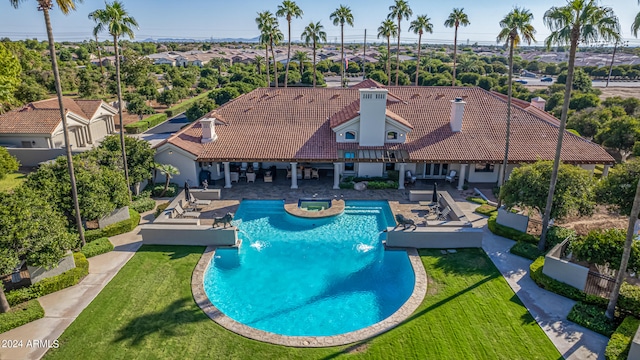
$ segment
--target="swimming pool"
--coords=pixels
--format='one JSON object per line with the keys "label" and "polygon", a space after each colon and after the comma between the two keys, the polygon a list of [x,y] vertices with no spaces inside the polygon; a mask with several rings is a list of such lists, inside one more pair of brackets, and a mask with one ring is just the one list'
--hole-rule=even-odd
{"label": "swimming pool", "polygon": [[347,201],[344,213],[335,217],[318,219],[304,219],[289,215],[283,209],[283,201],[244,200],[240,205],[234,221],[239,229],[238,237],[243,241],[239,249],[218,249],[204,276],[204,291],[213,305],[232,319],[253,328],[281,335],[298,336],[328,336],[348,333],[378,323],[398,310],[412,294],[415,278],[412,267],[406,252],[385,250],[382,241],[386,227],[395,223],[387,201]]}

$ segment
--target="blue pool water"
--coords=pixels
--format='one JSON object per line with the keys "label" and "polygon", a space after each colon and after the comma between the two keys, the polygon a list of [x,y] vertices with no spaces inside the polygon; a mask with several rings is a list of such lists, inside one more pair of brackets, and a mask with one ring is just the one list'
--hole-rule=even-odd
{"label": "blue pool water", "polygon": [[218,249],[204,277],[204,289],[211,302],[227,316],[248,326],[277,334],[295,336],[330,336],[354,331],[374,324],[393,314],[412,294],[414,283],[414,274],[406,252],[385,250],[381,242],[386,234],[380,232],[396,222],[386,201],[347,201],[344,214],[324,219],[301,219],[288,214],[283,210],[283,201],[246,200],[241,203],[234,220],[240,230],[238,236],[243,241],[240,249]]}

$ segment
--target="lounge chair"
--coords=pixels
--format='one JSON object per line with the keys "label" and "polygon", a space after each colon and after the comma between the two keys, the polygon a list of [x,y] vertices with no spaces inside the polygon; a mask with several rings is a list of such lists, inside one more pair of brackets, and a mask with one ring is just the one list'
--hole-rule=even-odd
{"label": "lounge chair", "polygon": [[251,182],[254,183],[255,183],[256,175],[256,173],[254,172],[248,172],[246,173],[247,183]]}
{"label": "lounge chair", "polygon": [[453,183],[456,179],[457,175],[457,171],[455,170],[451,170],[449,174],[445,177],[445,181],[448,182]]}
{"label": "lounge chair", "polygon": [[317,168],[312,168],[311,171],[311,178],[314,179],[319,179],[319,175],[318,170]]}
{"label": "lounge chair", "polygon": [[304,178],[305,180],[310,179],[311,179],[311,168],[304,168]]}
{"label": "lounge chair", "polygon": [[271,171],[266,171],[264,175],[264,182],[273,182],[273,176]]}
{"label": "lounge chair", "polygon": [[199,218],[201,214],[200,212],[185,211],[180,204],[177,204],[174,209],[174,210],[179,218]]}
{"label": "lounge chair", "polygon": [[448,217],[452,210],[451,209],[448,205],[443,211],[438,214],[437,219],[438,220],[442,221],[446,221]]}
{"label": "lounge chair", "polygon": [[189,202],[192,207],[200,207],[207,206],[211,204],[211,200],[199,200],[194,197],[190,192],[189,197]]}

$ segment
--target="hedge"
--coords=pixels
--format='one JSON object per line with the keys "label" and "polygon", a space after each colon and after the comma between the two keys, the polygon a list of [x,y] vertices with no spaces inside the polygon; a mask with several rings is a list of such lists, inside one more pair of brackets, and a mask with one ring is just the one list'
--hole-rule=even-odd
{"label": "hedge", "polygon": [[568,320],[592,330],[605,336],[610,337],[615,330],[617,325],[615,319],[610,319],[606,317],[605,310],[594,305],[578,302],[573,307],[567,317]]}
{"label": "hedge", "polygon": [[145,119],[129,124],[125,125],[124,127],[127,133],[132,134],[138,134],[143,132],[167,120],[167,114],[163,113],[155,114]]}
{"label": "hedge", "polygon": [[487,204],[487,201],[482,198],[478,197],[477,197],[470,196],[465,199],[468,201],[482,205]]}
{"label": "hedge", "polygon": [[14,307],[7,313],[0,313],[0,334],[33,321],[44,317],[45,313],[43,308],[37,300],[33,300],[20,304]]}
{"label": "hedge", "polygon": [[167,208],[170,203],[171,202],[164,202],[166,203],[159,204],[156,208],[156,210],[154,216],[156,218]]}
{"label": "hedge", "polygon": [[545,255],[540,251],[538,250],[537,245],[522,241],[518,241],[515,245],[511,247],[510,252],[513,254],[532,260],[536,260],[539,256]]}
{"label": "hedge", "polygon": [[631,346],[631,343],[637,331],[640,324],[640,320],[632,316],[627,316],[611,336],[605,351],[605,358],[609,360],[626,360]]}
{"label": "hedge", "polygon": [[112,251],[114,247],[107,237],[103,237],[92,242],[86,244],[81,250],[84,255],[88,258],[102,254]]}
{"label": "hedge", "polygon": [[136,212],[141,213],[152,210],[155,208],[156,204],[155,200],[152,199],[148,197],[144,198],[141,198],[136,200],[131,203],[130,208],[134,209]]}
{"label": "hedge", "polygon": [[110,237],[132,231],[139,224],[140,218],[140,214],[135,210],[130,207],[129,212],[130,218],[114,224],[109,225],[102,229],[89,230],[85,231],[85,239],[88,243],[104,237]]}
{"label": "hedge", "polygon": [[497,218],[497,212],[489,217],[487,224],[490,231],[495,234],[506,238],[518,241],[522,241],[534,244],[537,244],[539,240],[538,238],[534,236],[514,229],[509,227],[498,224],[496,220]]}
{"label": "hedge", "polygon": [[178,105],[175,106],[166,110],[165,109],[165,113],[168,117],[172,117],[176,115],[184,112],[189,108],[197,101],[204,98],[208,97],[208,94],[212,91],[208,91],[203,93],[202,93],[190,99],[184,101]]}
{"label": "hedge", "polygon": [[497,212],[497,208],[494,206],[486,204],[483,204],[475,209],[475,212],[481,214],[481,215],[490,216],[495,215],[493,214]]}
{"label": "hedge", "polygon": [[74,285],[81,281],[88,273],[89,265],[84,254],[80,253],[74,253],[73,255],[76,267],[65,272],[59,275],[44,279],[26,288],[10,291],[5,294],[8,302],[12,306],[55,292]]}

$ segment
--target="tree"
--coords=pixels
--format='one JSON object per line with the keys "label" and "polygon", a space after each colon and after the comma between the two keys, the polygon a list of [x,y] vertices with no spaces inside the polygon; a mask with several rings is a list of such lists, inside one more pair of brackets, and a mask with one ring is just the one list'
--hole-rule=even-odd
{"label": "tree", "polygon": [[[514,169],[509,178],[501,188],[500,195],[506,207],[517,206],[536,210],[540,214],[545,213],[546,208],[545,197],[548,191],[548,184],[551,177],[553,165],[552,161],[539,161],[533,164],[523,165]],[[552,218],[558,220],[572,214],[589,215],[593,212],[594,202],[594,180],[587,170],[568,164],[563,164],[559,167],[558,184],[558,190],[554,195],[550,213]]]}
{"label": "tree", "polygon": [[128,93],[129,97],[127,100],[127,104],[126,108],[128,113],[138,115],[140,120],[142,120],[143,116],[153,114],[156,112],[153,108],[146,104],[144,97],[137,93]]}
{"label": "tree", "polygon": [[210,99],[203,99],[196,102],[184,113],[189,121],[194,121],[202,117],[216,108],[217,106],[214,100]]}
{"label": "tree", "polygon": [[418,50],[416,67],[415,80],[415,86],[418,86],[418,76],[420,68],[421,58],[421,39],[424,32],[433,33],[433,25],[430,21],[426,14],[418,16],[415,20],[411,22],[409,30],[419,35],[418,44]]}
{"label": "tree", "polygon": [[[304,63],[309,61],[309,58],[306,52],[302,51],[297,51],[294,53],[293,60],[294,60],[298,62],[300,75],[302,78],[304,71]],[[287,78],[285,78],[286,82]]]}
{"label": "tree", "polygon": [[608,147],[616,149],[622,157],[622,161],[625,162],[632,153],[632,150],[635,143],[640,140],[640,121],[633,117],[626,115],[620,117],[614,118],[605,123],[596,135],[595,140],[602,145]]}
{"label": "tree", "polygon": [[[11,194],[0,194],[0,248],[4,251],[0,251],[0,273],[5,274],[13,272],[15,267],[24,259],[29,265],[50,267],[56,265],[68,250],[77,246],[78,238],[68,232],[66,219],[56,208],[51,206],[39,192],[26,186],[20,186]],[[9,305],[6,299],[3,286],[0,286],[0,312],[6,312],[10,310]]]}
{"label": "tree", "polygon": [[[570,242],[570,250],[574,258],[578,261],[585,261],[590,264],[602,266],[613,270],[619,268],[622,258],[624,248],[625,236],[625,232],[620,229],[611,229],[605,230],[600,229],[590,231],[588,235],[583,237],[578,237]],[[636,242],[633,253],[635,259],[632,262],[634,265],[638,263],[638,257],[640,250],[640,245]]]}
{"label": "tree", "polygon": [[[304,40],[306,46],[312,43],[313,49],[313,86],[315,89],[317,80],[316,77],[317,72],[316,65],[316,58],[317,43],[321,41],[326,43],[326,33],[323,26],[318,22],[315,23],[311,22],[305,27],[300,39]],[[304,74],[303,77],[304,80]]]}
{"label": "tree", "polygon": [[334,12],[330,14],[330,18],[333,22],[333,25],[336,26],[340,25],[341,31],[341,70],[342,68],[341,77],[341,86],[344,86],[345,82],[345,77],[344,68],[345,64],[344,47],[344,27],[345,23],[353,27],[354,25],[354,18],[350,8],[344,5],[340,5]]}
{"label": "tree", "polygon": [[303,84],[307,84],[311,85],[317,82],[317,84],[322,85],[326,83],[323,76],[320,72],[316,71],[314,75],[311,70],[308,70],[303,73],[301,81]]}
{"label": "tree", "polygon": [[278,5],[278,9],[276,12],[276,16],[281,17],[285,17],[287,21],[288,25],[288,39],[287,62],[285,72],[284,86],[287,87],[288,79],[289,68],[291,56],[291,21],[293,17],[298,18],[302,18],[303,12],[294,1],[288,0],[284,0],[282,4]]}
{"label": "tree", "polygon": [[447,19],[444,24],[445,26],[450,28],[453,27],[455,28],[454,39],[454,46],[453,69],[453,73],[452,86],[455,86],[456,74],[456,66],[457,44],[457,35],[459,26],[468,26],[470,23],[467,16],[464,12],[464,8],[454,8],[452,12]]}
{"label": "tree", "polygon": [[261,44],[265,44],[265,58],[266,60],[265,65],[266,69],[265,73],[266,75],[267,87],[270,87],[269,63],[269,38],[268,34],[267,29],[270,25],[269,22],[273,21],[273,15],[269,11],[265,11],[257,14],[258,16],[255,20],[259,30],[262,32],[259,38]]}
{"label": "tree", "polygon": [[542,220],[542,231],[538,247],[541,251],[545,248],[546,236],[553,206],[553,201],[558,175],[562,145],[567,119],[571,94],[574,72],[576,53],[579,41],[586,45],[602,39],[606,41],[619,40],[619,23],[611,8],[598,6],[595,0],[569,0],[568,4],[562,7],[553,7],[545,12],[543,19],[547,27],[551,30],[551,34],[546,38],[545,43],[548,49],[554,44],[561,45],[570,44],[570,49],[564,98],[559,129],[558,139],[545,210]]}
{"label": "tree", "polygon": [[384,37],[387,39],[387,58],[386,62],[387,72],[387,78],[388,80],[387,85],[390,85],[391,79],[390,57],[389,59],[390,51],[390,38],[397,36],[397,28],[395,24],[392,20],[388,19],[383,21],[378,29],[377,38]]}
{"label": "tree", "polygon": [[[54,41],[49,12],[53,5],[53,0],[37,0],[39,8],[43,13],[48,39],[49,51],[54,79],[55,87],[63,130],[67,162],[67,170],[69,177],[77,230],[78,230],[82,245],[86,244],[85,243],[78,198],[75,174],[73,166],[71,148],[65,111],[63,103],[61,80],[58,67]],[[75,10],[75,4],[74,0],[56,0],[56,3],[65,16],[72,10]],[[10,0],[12,6],[18,7],[20,0]]]}
{"label": "tree", "polygon": [[14,172],[18,170],[20,164],[18,160],[13,156],[9,153],[5,147],[0,146],[0,180],[4,179],[6,175]]}
{"label": "tree", "polygon": [[578,111],[583,110],[589,108],[593,108],[598,107],[600,103],[600,99],[596,94],[590,93],[581,93],[575,92],[570,100],[569,109]]}
{"label": "tree", "polygon": [[577,113],[575,113],[567,120],[567,128],[576,130],[582,136],[590,140],[596,135],[604,122],[601,117],[604,112],[611,114],[611,111],[607,109],[593,109],[586,109]]}
{"label": "tree", "polygon": [[258,24],[258,28],[261,32],[261,42],[267,44],[267,49],[270,45],[274,66],[274,79],[275,87],[278,87],[277,63],[275,56],[274,46],[278,44],[282,41],[283,35],[277,26],[279,26],[277,18],[269,11],[267,11],[258,14],[258,18],[256,18],[256,23]]}
{"label": "tree", "polygon": [[240,93],[236,87],[230,86],[225,86],[225,87],[213,91],[208,95],[210,98],[215,100],[216,104],[222,105],[234,98],[239,97]]}
{"label": "tree", "polygon": [[20,76],[22,69],[20,63],[15,55],[0,42],[0,114],[9,109],[11,104],[15,102],[14,94],[20,82]]}
{"label": "tree", "polygon": [[179,102],[177,101],[180,101],[180,98],[178,94],[175,90],[171,89],[172,90],[165,90],[161,93],[158,95],[157,99],[158,103],[162,104],[168,107]]}
{"label": "tree", "polygon": [[121,146],[124,168],[125,181],[128,187],[130,187],[129,175],[128,174],[124,135],[124,124],[122,114],[122,95],[120,65],[120,59],[118,41],[120,37],[127,36],[132,40],[134,36],[133,28],[139,27],[137,21],[126,12],[122,3],[116,0],[111,4],[106,3],[105,9],[95,10],[89,14],[89,19],[94,20],[97,24],[93,30],[94,36],[106,30],[113,38],[115,53],[116,75],[116,82],[117,90],[119,119]]}
{"label": "tree", "polygon": [[178,169],[174,166],[170,164],[156,164],[156,167],[158,171],[166,177],[165,186],[161,194],[160,193],[160,197],[164,196],[164,195],[168,189],[171,178],[175,175],[179,175],[180,173]]}
{"label": "tree", "polygon": [[135,87],[137,88],[142,86],[150,75],[152,63],[151,59],[139,55],[133,51],[128,50],[123,52],[123,56],[124,60],[121,65],[121,71],[122,79],[126,85]]}
{"label": "tree", "polygon": [[596,186],[596,198],[599,203],[608,204],[612,210],[617,211],[624,215],[628,215],[631,213],[635,191],[640,175],[640,158],[635,158],[624,163],[618,164],[611,168],[608,176],[604,177]]}
{"label": "tree", "polygon": [[[144,140],[131,137],[126,137],[125,142],[127,157],[128,172],[133,183],[138,184],[149,178],[153,164],[155,151],[150,146],[149,142]],[[97,159],[101,165],[108,166],[116,170],[121,169],[122,165],[120,158],[121,148],[117,135],[112,135],[104,138],[96,151]],[[139,186],[135,186],[137,190],[139,189]],[[138,195],[139,190],[135,192]]]}
{"label": "tree", "polygon": [[407,20],[413,15],[413,12],[409,6],[407,1],[403,0],[395,0],[395,4],[389,7],[390,12],[387,17],[389,19],[397,19],[397,40],[396,65],[396,69],[395,86],[398,86],[399,64],[400,44],[401,22],[403,18]]}
{"label": "tree", "polygon": [[[581,68],[574,69],[574,77],[572,83],[572,89],[575,90],[587,93],[592,92],[593,88],[592,85],[592,81],[589,75]],[[557,78],[556,83],[561,84],[566,84],[567,74],[566,70],[560,73]]]}

